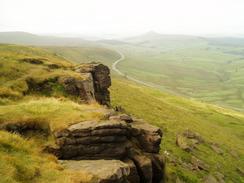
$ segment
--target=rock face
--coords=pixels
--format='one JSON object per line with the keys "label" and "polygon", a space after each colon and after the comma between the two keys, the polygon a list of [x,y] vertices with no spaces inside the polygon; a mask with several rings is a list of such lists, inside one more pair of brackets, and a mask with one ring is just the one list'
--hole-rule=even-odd
{"label": "rock face", "polygon": [[[111,113],[107,115],[103,121],[85,121],[76,123],[64,129],[53,132],[56,144],[52,147],[47,147],[45,150],[57,156],[61,164],[67,169],[74,170],[79,173],[79,177],[84,177],[74,182],[121,183],[162,183],[164,180],[164,170],[165,162],[163,157],[159,155],[160,145],[162,137],[162,133],[161,129],[151,125],[141,120],[137,120],[126,114],[119,114],[111,109]],[[81,98],[79,99],[85,102],[97,101],[99,104],[110,106],[110,97],[108,88],[111,84],[110,73],[109,68],[101,64],[82,64],[76,67],[75,71],[80,74],[80,77],[66,76],[55,78],[54,82],[61,84],[66,93]]]}
{"label": "rock face", "polygon": [[105,105],[110,105],[110,94],[108,89],[111,85],[110,71],[108,67],[102,64],[96,63],[92,64],[82,64],[77,67],[76,68],[76,72],[83,73],[91,73],[93,80],[94,92],[95,100],[99,102],[100,104]]}
{"label": "rock face", "polygon": [[176,145],[182,149],[188,152],[192,151],[198,144],[204,143],[204,139],[198,134],[187,129],[188,130],[185,130],[182,134],[178,134],[176,138]]}
{"label": "rock face", "polygon": [[[116,180],[109,179],[98,181],[99,182],[122,182],[130,182],[134,183],[139,182],[152,183],[162,182],[164,179],[164,159],[159,154],[162,132],[159,128],[153,126],[142,121],[133,120],[133,118],[129,118],[124,115],[119,115],[117,116],[110,116],[110,120],[100,121],[88,121],[82,122],[72,125],[65,129],[55,132],[54,134],[58,148],[54,150],[59,159],[66,161],[71,160],[83,167],[84,165],[83,161],[92,160],[97,163],[96,161],[107,160],[107,162],[116,160],[126,166],[126,168],[130,171],[122,170],[124,166],[115,167],[120,171],[125,173],[120,173],[120,176],[114,175]],[[94,173],[96,174],[96,170],[94,169]],[[106,171],[101,169],[100,171]],[[109,177],[108,175],[104,177]]]}
{"label": "rock face", "polygon": [[94,87],[92,75],[89,73],[85,73],[81,75],[83,79],[79,79],[72,77],[62,77],[58,79],[58,83],[59,83],[63,86],[66,93],[70,95],[79,97],[81,101],[88,102],[94,101],[95,100]]}
{"label": "rock face", "polygon": [[[79,100],[86,103],[90,103],[96,100],[100,104],[110,106],[110,97],[108,88],[110,87],[111,83],[110,72],[108,67],[102,64],[96,64],[82,64],[76,67],[75,70],[78,73],[72,73],[75,75],[62,75],[52,76],[43,80],[32,78],[26,78],[26,82],[28,86],[28,90],[24,93],[44,93],[50,95],[55,89],[59,88],[64,90],[65,94],[73,96],[81,99]],[[26,59],[23,61],[37,64],[41,64],[42,62],[38,60],[32,59]]]}

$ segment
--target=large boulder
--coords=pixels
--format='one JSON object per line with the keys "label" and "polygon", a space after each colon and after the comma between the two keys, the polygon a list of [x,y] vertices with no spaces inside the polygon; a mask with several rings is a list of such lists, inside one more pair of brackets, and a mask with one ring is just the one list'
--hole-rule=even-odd
{"label": "large boulder", "polygon": [[202,143],[204,143],[204,139],[197,133],[189,130],[188,128],[187,130],[186,130],[182,133],[177,135],[176,140],[176,145],[187,152],[191,152],[192,151],[196,148],[198,147],[196,146]]}

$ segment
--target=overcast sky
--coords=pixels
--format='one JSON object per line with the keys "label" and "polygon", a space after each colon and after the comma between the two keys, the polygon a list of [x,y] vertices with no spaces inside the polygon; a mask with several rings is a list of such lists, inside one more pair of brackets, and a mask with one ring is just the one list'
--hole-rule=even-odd
{"label": "overcast sky", "polygon": [[162,33],[173,34],[244,34],[244,0],[0,0],[0,31],[25,31],[35,33],[61,33],[94,34],[115,34],[140,33],[152,30]]}

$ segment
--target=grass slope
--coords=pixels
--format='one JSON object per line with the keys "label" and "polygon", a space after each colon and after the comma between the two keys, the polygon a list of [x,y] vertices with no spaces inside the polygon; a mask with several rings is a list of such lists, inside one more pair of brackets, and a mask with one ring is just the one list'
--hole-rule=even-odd
{"label": "grass slope", "polygon": [[[240,167],[243,169],[244,157],[244,114],[212,105],[166,94],[158,90],[147,88],[125,80],[115,79],[114,78],[111,89],[112,101],[113,106],[122,106],[128,113],[144,119],[162,128],[164,132],[164,137],[161,149],[161,154],[165,151],[169,152],[169,161],[167,165],[167,170],[170,178],[178,177],[186,182],[201,182],[203,177],[209,174],[215,174],[216,172],[220,172],[225,175],[226,182],[234,182],[238,183],[244,181],[243,177],[238,172],[235,168]],[[190,153],[185,152],[176,146],[176,138],[177,134],[182,133],[185,129],[189,129],[200,134],[206,142],[200,145]],[[185,164],[190,162],[192,154],[210,166],[209,172],[201,171],[193,171],[185,167]],[[223,155],[218,154],[210,148],[210,143],[217,143],[223,151]],[[233,154],[236,154],[236,158]]]}
{"label": "grass slope", "polygon": [[[39,48],[33,47],[28,47],[12,45],[6,45],[2,44],[0,47],[0,96],[13,97],[22,97],[23,93],[28,91],[27,84],[27,80],[31,78],[37,81],[41,81],[45,80],[49,78],[53,78],[56,76],[62,76],[60,75],[67,76],[71,75],[74,76],[79,77],[79,75],[63,68],[68,68],[73,65],[69,62],[59,57],[54,54],[51,54]],[[42,63],[33,63],[35,64],[29,62],[32,58],[33,60]],[[58,67],[57,69],[51,69],[53,66]]]}
{"label": "grass slope", "polygon": [[47,154],[41,153],[41,149],[32,141],[24,139],[16,134],[11,134],[7,132],[0,131],[0,178],[1,176],[0,183],[14,183],[21,182],[30,183],[41,182],[45,183],[50,182],[68,182],[68,177],[64,175],[61,167],[57,165],[55,158]]}
{"label": "grass slope", "polygon": [[48,50],[57,54],[71,61],[78,63],[99,62],[101,62],[106,65],[111,66],[114,61],[115,60],[119,58],[119,55],[114,51],[110,49],[98,45],[96,46],[90,46],[70,47],[57,47],[51,46],[53,47],[47,47],[47,51]]}
{"label": "grass slope", "polygon": [[39,144],[35,141],[31,139],[26,139],[16,134],[13,134],[0,130],[0,182],[3,183],[68,183],[81,182],[92,182],[93,180],[90,176],[85,173],[77,171],[72,171],[63,169],[63,167],[57,163],[57,158],[51,155],[43,153],[42,149]]}
{"label": "grass slope", "polygon": [[68,99],[62,98],[38,97],[29,96],[19,101],[3,105],[0,105],[0,127],[11,124],[16,124],[16,123],[24,125],[30,123],[34,123],[38,126],[44,130],[49,130],[53,131],[64,128],[74,123],[83,121],[92,120],[99,120],[104,118],[104,115],[108,112],[105,108],[95,103],[93,104],[81,104],[71,101]]}

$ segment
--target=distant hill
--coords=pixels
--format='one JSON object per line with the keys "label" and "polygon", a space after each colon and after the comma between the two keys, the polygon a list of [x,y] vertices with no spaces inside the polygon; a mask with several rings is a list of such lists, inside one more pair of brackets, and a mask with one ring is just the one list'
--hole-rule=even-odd
{"label": "distant hill", "polygon": [[58,45],[65,46],[78,46],[90,43],[92,42],[79,38],[69,38],[50,36],[42,36],[24,32],[0,32],[0,43],[16,44],[35,45],[55,45],[60,46]]}
{"label": "distant hill", "polygon": [[123,41],[111,39],[100,39],[102,40],[98,40],[97,43],[102,43],[114,45],[119,45],[128,44],[128,43]]}
{"label": "distant hill", "polygon": [[151,31],[149,32],[148,32],[139,36],[131,37],[124,39],[124,41],[130,43],[140,46],[154,48],[169,48],[171,49],[183,47],[185,48],[187,45],[188,47],[205,44],[208,42],[206,40],[200,37],[184,35],[172,35],[160,34],[156,32],[152,31]]}
{"label": "distant hill", "polygon": [[244,38],[242,37],[222,37],[218,38],[210,38],[207,40],[211,43],[210,44],[216,45],[227,46],[244,46]]}

